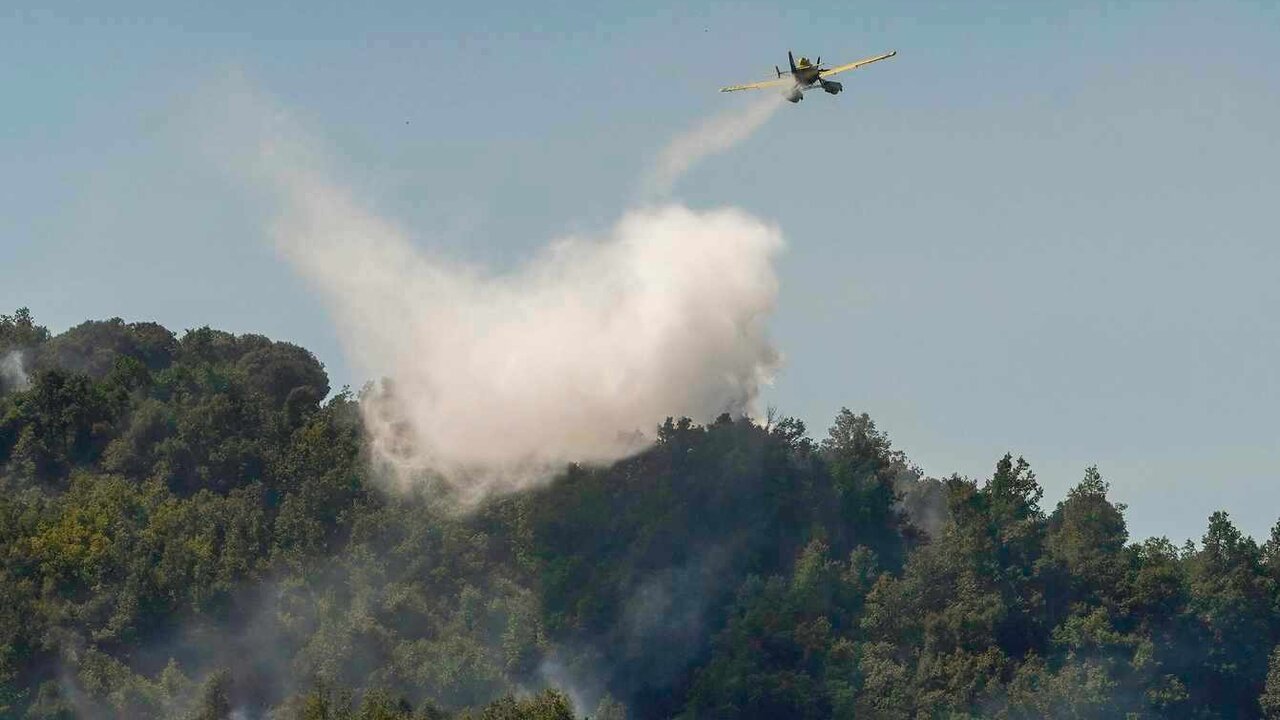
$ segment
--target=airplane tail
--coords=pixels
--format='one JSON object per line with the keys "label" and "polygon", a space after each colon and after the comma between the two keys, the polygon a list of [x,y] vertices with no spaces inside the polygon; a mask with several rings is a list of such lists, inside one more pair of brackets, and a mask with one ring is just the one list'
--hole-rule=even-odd
{"label": "airplane tail", "polygon": [[790,69],[793,74],[796,72],[796,68],[795,61],[793,56],[792,51],[788,50],[788,57],[789,61]]}

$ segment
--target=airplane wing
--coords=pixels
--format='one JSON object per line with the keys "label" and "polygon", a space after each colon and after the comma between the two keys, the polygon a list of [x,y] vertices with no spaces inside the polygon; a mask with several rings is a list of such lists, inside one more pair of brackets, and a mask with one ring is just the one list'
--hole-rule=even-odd
{"label": "airplane wing", "polygon": [[820,72],[820,77],[827,77],[842,72],[855,69],[896,55],[896,50],[887,53],[862,59],[851,63],[830,68]]}
{"label": "airplane wing", "polygon": [[793,78],[789,75],[778,79],[758,82],[754,83],[724,87],[719,90],[722,92],[729,92],[774,87],[779,87],[794,82]]}

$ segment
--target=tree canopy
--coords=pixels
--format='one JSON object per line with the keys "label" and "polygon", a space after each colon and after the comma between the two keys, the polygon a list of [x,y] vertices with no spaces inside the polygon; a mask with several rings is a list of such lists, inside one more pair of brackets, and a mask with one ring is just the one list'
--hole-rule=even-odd
{"label": "tree canopy", "polygon": [[1098,468],[1086,468],[1080,483],[1051,508],[1028,461],[1011,454],[996,459],[989,478],[924,478],[867,415],[843,410],[820,441],[794,418],[669,418],[644,451],[606,467],[570,466],[546,486],[491,499],[465,515],[441,504],[427,491],[389,493],[368,464],[358,395],[332,391],[322,364],[297,345],[203,328],[177,335],[153,323],[88,322],[53,336],[22,309],[0,319],[0,718],[273,718],[338,719],[990,717],[1280,718],[1280,525],[1262,546],[1240,532],[1225,513],[1213,514],[1200,542],[1178,547],[1163,538],[1133,540]]}

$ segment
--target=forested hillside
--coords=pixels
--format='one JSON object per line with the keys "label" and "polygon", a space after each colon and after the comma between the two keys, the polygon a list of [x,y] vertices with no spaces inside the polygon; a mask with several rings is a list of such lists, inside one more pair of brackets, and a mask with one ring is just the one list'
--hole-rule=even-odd
{"label": "forested hillside", "polygon": [[88,322],[53,337],[23,310],[0,318],[0,717],[23,718],[660,718],[934,718],[1240,718],[1280,714],[1280,528],[1261,547],[1216,513],[1197,544],[1130,538],[1104,479],[1091,467],[1061,503],[1048,508],[1029,464],[1014,456],[997,457],[989,479],[923,479],[867,416],[843,411],[818,441],[795,419],[672,419],[656,428],[648,450],[606,468],[570,466],[546,488],[490,499],[470,514],[457,514],[430,491],[391,494],[369,469],[357,395],[332,391],[321,363],[297,345],[203,328],[176,335],[151,323]]}

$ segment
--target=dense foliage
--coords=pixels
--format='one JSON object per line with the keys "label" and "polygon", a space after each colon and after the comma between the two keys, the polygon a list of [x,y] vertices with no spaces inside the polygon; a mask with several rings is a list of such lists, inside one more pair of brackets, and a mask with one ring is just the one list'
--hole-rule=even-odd
{"label": "dense foliage", "polygon": [[394,718],[1051,717],[1280,717],[1280,528],[1260,547],[1217,512],[1199,543],[1176,547],[1163,538],[1130,543],[1122,511],[1095,468],[1050,512],[1029,464],[1006,455],[986,481],[923,479],[866,416],[843,411],[820,443],[796,420],[667,420],[647,451],[606,468],[570,467],[544,488],[490,500],[470,514],[454,513],[427,489],[410,496],[385,492],[368,467],[357,396],[330,393],[326,372],[309,352],[288,343],[201,328],[176,336],[150,323],[88,322],[53,338],[23,310],[0,320],[0,718]]}

